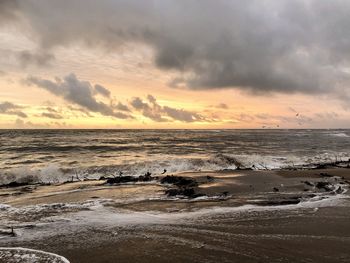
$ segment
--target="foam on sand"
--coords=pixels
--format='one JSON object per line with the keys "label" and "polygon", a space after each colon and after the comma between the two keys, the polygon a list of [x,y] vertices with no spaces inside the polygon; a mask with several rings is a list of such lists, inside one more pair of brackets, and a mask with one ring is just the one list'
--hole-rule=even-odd
{"label": "foam on sand", "polygon": [[116,210],[103,206],[96,206],[91,209],[77,212],[77,213],[71,215],[72,222],[78,222],[81,226],[83,223],[97,225],[138,225],[161,224],[175,224],[179,223],[183,224],[190,220],[195,220],[201,218],[207,217],[209,218],[214,215],[232,213],[244,213],[252,211],[272,211],[300,209],[300,208],[317,209],[321,207],[337,206],[341,205],[344,200],[348,198],[344,191],[342,194],[334,195],[318,195],[308,200],[304,200],[297,204],[283,205],[268,205],[264,206],[251,204],[246,204],[232,207],[224,206],[219,206],[197,209],[190,211],[182,210],[174,212],[149,211],[145,212],[140,212],[124,210]]}
{"label": "foam on sand", "polygon": [[65,258],[59,255],[53,253],[37,250],[25,248],[17,247],[0,247],[0,258],[1,262],[14,263],[42,263],[46,262],[55,263],[69,263],[69,261]]}

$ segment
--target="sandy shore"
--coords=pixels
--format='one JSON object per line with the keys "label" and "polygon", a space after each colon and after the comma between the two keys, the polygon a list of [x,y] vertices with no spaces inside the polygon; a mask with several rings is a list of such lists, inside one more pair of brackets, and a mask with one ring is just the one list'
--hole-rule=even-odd
{"label": "sandy shore", "polygon": [[[89,181],[47,186],[29,186],[0,189],[0,229],[0,246],[23,247],[42,250],[62,255],[72,262],[350,262],[350,199],[347,191],[350,178],[350,169],[331,169],[276,171],[239,171],[183,173],[181,176],[192,178],[199,183],[194,190],[204,196],[192,199],[176,197],[168,197],[163,193],[172,186],[155,181],[144,183],[117,185],[106,185],[104,181]],[[14,227],[14,235],[9,232]]]}

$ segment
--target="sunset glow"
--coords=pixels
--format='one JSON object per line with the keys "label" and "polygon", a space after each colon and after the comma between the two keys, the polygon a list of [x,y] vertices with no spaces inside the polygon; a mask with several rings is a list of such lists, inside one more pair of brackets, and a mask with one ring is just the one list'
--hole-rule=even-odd
{"label": "sunset glow", "polygon": [[[171,13],[165,4],[155,1],[142,12],[133,1],[128,8],[120,1],[103,1],[95,16],[86,17],[86,12],[94,6],[93,1],[77,13],[77,17],[66,11],[77,7],[75,2],[70,5],[45,2],[39,12],[34,8],[44,1],[22,1],[12,5],[9,1],[1,1],[2,18],[0,22],[0,116],[0,128],[205,128],[349,128],[350,116],[347,103],[349,65],[348,60],[338,61],[322,61],[330,74],[332,66],[344,75],[338,79],[331,77],[315,87],[307,86],[322,81],[313,73],[306,73],[305,77],[291,70],[295,67],[307,66],[311,70],[313,65],[305,65],[320,56],[312,48],[312,44],[303,43],[290,54],[284,54],[301,60],[300,65],[294,65],[289,69],[282,65],[270,71],[252,67],[255,62],[243,61],[240,67],[252,66],[247,76],[257,79],[255,83],[243,80],[247,75],[234,77],[241,68],[231,72],[226,84],[209,78],[208,74],[214,74],[215,68],[199,70],[194,62],[208,66],[201,53],[212,48],[211,43],[216,39],[201,35],[198,50],[190,50],[188,55],[176,54],[182,47],[184,52],[198,42],[184,31],[169,46],[169,57],[163,57],[163,41],[171,37],[169,32],[164,32],[152,23]],[[119,21],[124,30],[135,27],[142,31],[141,19],[147,24],[151,34],[159,34],[160,42],[153,43],[142,37],[99,31]],[[33,79],[54,82],[58,78],[60,83],[68,76],[72,76],[81,84],[89,82],[83,91],[70,90],[71,95],[52,91],[46,86],[33,83]],[[215,54],[221,49],[219,40],[212,53],[219,68],[230,65],[220,56],[237,56],[231,52],[247,52],[232,39],[227,39],[227,45],[233,49],[222,50],[223,54]],[[90,32],[87,24],[92,23],[109,8],[125,9],[132,14],[137,14],[138,18],[127,19],[119,14],[109,17],[103,24],[99,19]],[[198,27],[194,18],[197,14],[192,5],[179,4],[173,11],[175,16],[181,16],[178,12],[185,8],[194,17],[189,19],[188,34]],[[293,77],[274,81],[273,70],[284,71]],[[271,33],[280,29],[265,17],[259,17]],[[140,98],[150,109],[132,107],[132,100]],[[277,19],[283,19],[287,7],[276,5],[274,10],[281,15]],[[221,22],[217,22],[216,33],[230,31]],[[163,26],[178,30],[176,23],[170,18]],[[53,7],[66,16],[49,18],[52,13]],[[277,39],[286,37],[278,34],[268,41],[278,46]],[[90,102],[107,105],[104,110],[96,109]],[[154,108],[147,98],[148,94],[157,100]],[[223,12],[224,4],[220,2],[216,7],[216,12]],[[104,94],[94,90],[96,84],[108,92]],[[285,57],[281,56],[274,63],[283,63]],[[334,52],[320,46],[330,56]],[[265,50],[254,50],[258,57]],[[239,33],[237,37],[246,38],[245,33]],[[211,19],[204,17],[204,24],[209,23]],[[181,59],[184,67],[175,65]],[[157,9],[159,17],[151,17]],[[211,4],[207,3],[202,8],[210,8]],[[272,74],[265,79],[262,74]],[[73,24],[65,25],[65,19]],[[223,19],[232,19],[223,14]],[[121,30],[118,25],[114,30]],[[118,104],[125,107],[118,109]]]}

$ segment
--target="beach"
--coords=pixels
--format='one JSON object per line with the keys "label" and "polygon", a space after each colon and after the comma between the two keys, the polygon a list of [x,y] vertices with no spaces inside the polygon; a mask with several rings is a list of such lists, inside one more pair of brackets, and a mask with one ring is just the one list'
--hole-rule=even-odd
{"label": "beach", "polygon": [[285,1],[195,0],[178,1],[174,0],[72,0],[68,1],[22,0],[0,0],[0,263],[164,263],[350,263],[350,1],[304,0]]}
{"label": "beach", "polygon": [[106,180],[93,180],[45,185],[2,187],[0,191],[1,206],[1,231],[0,246],[13,247],[23,247],[51,252],[65,257],[71,262],[328,262],[350,262],[350,253],[348,249],[350,242],[350,201],[348,191],[350,176],[349,169],[332,167],[324,169],[276,170],[257,171],[251,170],[183,172],[173,176],[190,179],[187,183],[194,191],[195,196],[174,195],[167,190],[189,188],[178,184],[160,183],[168,175],[158,175],[147,182],[130,182],[114,184],[108,184]]}

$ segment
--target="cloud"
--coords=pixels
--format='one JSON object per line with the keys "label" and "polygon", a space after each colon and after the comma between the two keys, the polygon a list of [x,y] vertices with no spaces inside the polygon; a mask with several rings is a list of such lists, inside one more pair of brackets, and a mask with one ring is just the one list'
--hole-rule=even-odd
{"label": "cloud", "polygon": [[111,92],[109,90],[102,86],[98,84],[97,83],[94,87],[96,93],[97,93],[103,96],[109,98],[111,94]]}
{"label": "cloud", "polygon": [[72,114],[76,117],[93,117],[87,109],[81,107],[77,107],[72,105],[67,104],[69,105],[65,105],[66,107],[70,112]]}
{"label": "cloud", "polygon": [[116,111],[115,110],[113,105],[109,105],[101,101],[96,101],[95,94],[99,92],[96,90],[96,86],[93,87],[88,81],[82,81],[77,78],[74,73],[68,75],[62,79],[56,77],[55,81],[33,77],[28,77],[26,81],[29,84],[36,85],[36,86],[46,90],[55,95],[62,98],[68,102],[73,103],[82,107],[92,112],[99,113],[103,115],[117,118],[122,119],[132,118],[131,115]]}
{"label": "cloud", "polygon": [[24,108],[22,106],[16,105],[10,102],[2,102],[4,103],[0,103],[0,114],[15,115],[22,118],[27,118],[28,116],[24,112],[20,110],[20,109]]}
{"label": "cloud", "polygon": [[42,117],[54,119],[63,119],[63,116],[59,115],[61,114],[49,112],[45,112],[41,114]]}
{"label": "cloud", "polygon": [[254,116],[244,113],[240,113],[235,119],[236,119],[240,122],[245,122],[249,123],[253,121],[254,121],[255,117],[254,119]]}
{"label": "cloud", "polygon": [[319,118],[320,119],[330,120],[333,119],[338,119],[339,115],[338,113],[334,112],[324,112],[322,113],[315,113],[315,117]]}
{"label": "cloud", "polygon": [[256,114],[255,117],[259,119],[265,120],[274,118],[275,117],[267,113],[258,113],[260,114]]}
{"label": "cloud", "polygon": [[49,106],[44,109],[47,110],[39,115],[39,116],[52,119],[63,119],[63,117],[60,111],[59,111],[52,107]]}
{"label": "cloud", "polygon": [[[56,124],[58,122],[54,123],[44,123],[46,124],[38,123],[34,123],[30,121],[24,121],[21,119],[16,119],[16,120],[13,125],[15,128],[24,129],[46,129],[52,127],[57,127],[57,125],[53,126],[52,124]],[[63,127],[58,126],[61,128]]]}
{"label": "cloud", "polygon": [[45,66],[49,66],[51,62],[55,59],[54,55],[44,52],[40,53],[42,52],[35,53],[27,50],[19,53],[19,56],[18,56],[23,67],[27,67],[28,65]]}
{"label": "cloud", "polygon": [[128,107],[127,105],[121,103],[121,102],[117,102],[119,103],[115,106],[115,109],[122,111],[129,112],[131,111]]}
{"label": "cloud", "polygon": [[169,107],[168,106],[164,106],[163,109],[164,113],[168,114],[167,115],[175,120],[177,120],[185,122],[196,122],[205,121],[206,119],[202,116],[200,114],[182,109],[178,109]]}
{"label": "cloud", "polygon": [[136,97],[132,99],[130,103],[134,108],[138,110],[142,110],[150,108],[148,104],[143,102],[139,97]]}
{"label": "cloud", "polygon": [[165,122],[168,120],[162,116],[162,111],[161,107],[157,104],[153,105],[153,107],[147,103],[142,101],[143,100],[138,97],[135,97],[134,99],[133,97],[130,103],[133,108],[137,110],[142,112],[143,116],[144,116],[153,120],[153,121],[160,122]]}
{"label": "cloud", "polygon": [[178,109],[167,106],[162,106],[158,104],[156,98],[151,95],[147,95],[147,101],[143,101],[141,98],[137,97],[133,98],[130,103],[133,108],[141,112],[144,116],[153,120],[157,122],[166,122],[170,120],[175,120],[183,122],[196,122],[209,121],[205,117],[195,112],[189,111],[182,109]]}
{"label": "cloud", "polygon": [[16,12],[18,8],[17,1],[15,0],[1,0],[0,3],[0,22],[1,22],[5,23],[14,19],[15,19],[16,15]]}
{"label": "cloud", "polygon": [[227,104],[223,103],[219,103],[219,104],[213,106],[214,108],[221,109],[225,109],[223,110],[229,109],[229,106]]}
{"label": "cloud", "polygon": [[146,1],[132,0],[82,0],[60,1],[34,0],[19,1],[3,0],[0,7],[2,20],[11,21],[16,17],[28,25],[33,35],[40,43],[38,48],[45,52],[59,46],[68,47],[72,44],[81,44],[114,52],[119,52],[121,47],[129,43],[137,43],[150,46],[154,51],[154,64],[161,69],[178,71],[178,76],[172,81],[171,85],[194,89],[237,88],[258,94],[273,92],[287,93],[298,92],[310,94],[331,94],[340,98],[349,99],[350,76],[347,69],[350,65],[350,14],[350,2],[346,0],[251,0],[247,1],[235,0],[230,1],[194,0],[183,1],[165,0]]}

